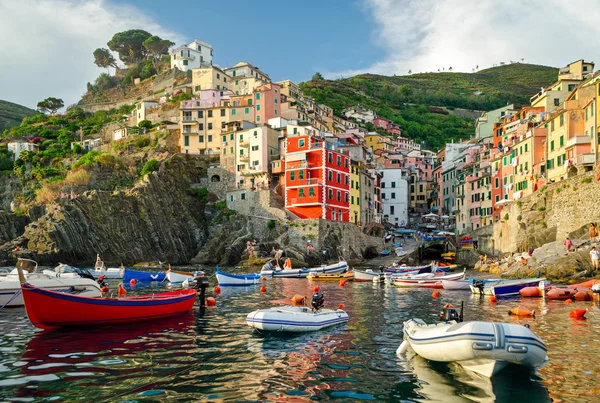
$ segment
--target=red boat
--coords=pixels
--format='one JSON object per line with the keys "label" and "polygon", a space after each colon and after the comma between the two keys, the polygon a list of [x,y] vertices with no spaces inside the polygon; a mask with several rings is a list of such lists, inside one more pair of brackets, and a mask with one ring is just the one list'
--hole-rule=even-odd
{"label": "red boat", "polygon": [[192,289],[167,292],[148,295],[117,298],[90,298],[36,288],[26,282],[22,287],[23,296],[28,317],[34,326],[43,329],[63,327],[90,326],[106,325],[146,321],[175,316],[191,310],[196,299],[196,291]]}

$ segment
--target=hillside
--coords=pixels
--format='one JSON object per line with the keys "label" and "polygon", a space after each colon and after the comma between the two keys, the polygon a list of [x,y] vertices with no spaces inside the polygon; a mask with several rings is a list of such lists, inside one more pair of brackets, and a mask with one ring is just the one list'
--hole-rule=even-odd
{"label": "hillside", "polygon": [[1,134],[4,130],[14,126],[18,126],[21,122],[24,117],[32,116],[38,113],[36,111],[31,109],[11,102],[0,100],[0,132]]}
{"label": "hillside", "polygon": [[405,136],[425,142],[427,147],[437,149],[447,142],[468,138],[473,134],[474,121],[456,116],[430,112],[429,106],[442,106],[448,109],[460,108],[483,111],[497,108],[508,103],[520,105],[528,104],[530,96],[539,91],[540,87],[549,85],[557,79],[557,69],[551,67],[517,63],[483,70],[473,73],[455,73],[451,72],[415,74],[406,76],[384,76],[368,74],[332,81],[328,80],[310,81],[301,84],[303,91],[318,101],[332,107],[338,115],[344,107],[360,104],[376,110],[379,115],[386,117],[400,124]]}

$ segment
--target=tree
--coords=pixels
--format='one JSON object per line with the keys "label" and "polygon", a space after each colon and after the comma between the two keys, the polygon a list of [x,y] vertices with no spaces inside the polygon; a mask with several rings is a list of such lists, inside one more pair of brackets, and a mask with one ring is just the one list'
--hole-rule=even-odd
{"label": "tree", "polygon": [[115,87],[116,86],[115,79],[107,73],[103,73],[99,75],[95,81],[94,85],[94,89],[101,92]]}
{"label": "tree", "polygon": [[151,34],[143,30],[134,29],[115,34],[107,44],[110,50],[117,52],[121,61],[129,66],[137,63],[146,57],[149,53],[147,49],[143,46],[144,41],[152,36]]}
{"label": "tree", "polygon": [[311,81],[323,81],[324,79],[324,78],[321,73],[317,72],[316,72],[311,79]]}
{"label": "tree", "polygon": [[49,97],[37,103],[37,108],[44,113],[49,112],[52,116],[57,111],[63,107],[64,107],[64,103],[62,99],[53,97]]}
{"label": "tree", "polygon": [[148,129],[148,130],[152,128],[152,122],[151,122],[148,120],[143,120],[138,123],[138,127]]}
{"label": "tree", "polygon": [[94,58],[94,63],[99,67],[104,68],[113,67],[117,67],[116,61],[112,54],[108,49],[102,48],[98,48],[93,52]]}
{"label": "tree", "polygon": [[142,44],[145,49],[152,55],[154,67],[157,67],[160,61],[163,56],[168,55],[168,51],[170,47],[176,44],[166,39],[162,39],[157,36],[151,36],[145,40]]}
{"label": "tree", "polygon": [[448,71],[452,71],[453,69],[454,68],[450,67],[449,66]]}
{"label": "tree", "polygon": [[411,75],[412,74],[412,70],[410,69],[409,68],[408,74]]}

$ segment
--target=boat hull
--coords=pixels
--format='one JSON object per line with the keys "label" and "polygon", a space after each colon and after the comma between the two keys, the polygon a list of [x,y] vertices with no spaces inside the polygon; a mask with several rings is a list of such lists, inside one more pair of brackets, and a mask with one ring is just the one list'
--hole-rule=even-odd
{"label": "boat hull", "polygon": [[122,279],[124,276],[124,270],[116,268],[107,268],[109,269],[99,270],[94,270],[89,272],[96,278],[103,276],[107,279]]}
{"label": "boat hull", "polygon": [[380,272],[375,272],[369,269],[365,271],[355,270],[354,271],[354,281],[357,282],[373,282],[374,277],[375,278],[382,278],[384,277],[384,273]]}
{"label": "boat hull", "polygon": [[166,278],[166,272],[146,272],[138,271],[127,269],[125,268],[123,278],[124,282],[128,282],[134,279],[137,281],[164,281]]}
{"label": "boat hull", "polygon": [[261,275],[257,273],[238,275],[228,274],[230,273],[217,272],[216,275],[219,286],[247,286],[261,283]]}
{"label": "boat hull", "polygon": [[540,282],[546,280],[543,278],[528,278],[530,279],[513,280],[509,280],[492,282],[485,284],[482,291],[477,286],[473,284],[470,286],[472,293],[478,294],[500,296],[504,296],[519,295],[520,290],[526,287],[538,286]]}
{"label": "boat hull", "polygon": [[276,277],[283,278],[306,278],[311,272],[320,273],[327,273],[331,274],[338,273],[342,273],[348,269],[347,263],[342,261],[331,265],[312,268],[291,269],[273,270],[262,270],[260,274],[266,278]]}
{"label": "boat hull", "polygon": [[350,281],[354,280],[354,274],[351,270],[351,272],[347,272],[338,274],[334,273],[333,274],[329,273],[312,273],[307,276],[307,279],[313,281],[333,281],[346,280]]}
{"label": "boat hull", "polygon": [[196,290],[182,290],[145,296],[120,298],[93,298],[83,297],[39,289],[28,284],[23,284],[22,288],[27,314],[33,325],[42,329],[48,329],[62,327],[97,326],[146,321],[169,317],[189,311],[195,302]]}
{"label": "boat hull", "polygon": [[309,308],[303,307],[294,307],[289,306],[285,307],[264,309],[251,312],[246,319],[248,326],[262,331],[277,332],[307,332],[320,330],[332,326],[343,324],[348,321],[348,316],[346,312],[342,310],[321,309],[315,313]]}
{"label": "boat hull", "polygon": [[200,273],[198,272],[183,272],[167,271],[166,276],[167,280],[172,283],[182,283],[186,281],[191,281]]}
{"label": "boat hull", "polygon": [[[82,278],[62,278],[60,279],[30,279],[28,282],[41,289],[57,291],[62,290],[68,290],[72,287],[82,287],[86,289],[77,292],[78,295],[94,298],[103,296],[99,286],[94,280]],[[20,283],[17,279],[16,281],[4,281],[0,282],[0,307],[7,306],[20,306],[24,305],[24,301]]]}
{"label": "boat hull", "polygon": [[392,283],[393,287],[409,287],[422,288],[443,289],[442,280],[451,281],[456,281],[464,279],[466,273],[458,273],[456,274],[446,275],[442,276],[422,277],[414,276],[416,277],[398,278],[394,279]]}
{"label": "boat hull", "polygon": [[471,282],[468,280],[458,280],[454,281],[446,280],[442,280],[442,288],[446,290],[465,290],[469,291],[470,290]]}
{"label": "boat hull", "polygon": [[489,378],[509,364],[520,365],[536,369],[547,361],[547,349],[542,339],[526,327],[516,324],[485,322],[469,322],[457,323],[453,321],[438,324],[428,325],[419,319],[412,319],[404,323],[404,339],[417,354],[429,360],[443,362],[457,362],[467,369]]}

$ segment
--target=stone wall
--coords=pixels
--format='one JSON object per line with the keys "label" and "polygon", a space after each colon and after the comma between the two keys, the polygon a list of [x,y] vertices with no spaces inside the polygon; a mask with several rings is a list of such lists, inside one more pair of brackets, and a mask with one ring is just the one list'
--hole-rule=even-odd
{"label": "stone wall", "polygon": [[267,189],[260,190],[242,189],[228,191],[226,196],[227,206],[230,210],[234,210],[239,214],[256,217],[262,217],[268,219],[280,220],[284,222],[286,221],[287,217],[284,210],[271,207],[270,199],[271,195],[271,191]]}
{"label": "stone wall", "polygon": [[526,251],[531,247],[537,248],[547,243],[565,239],[566,237],[577,238],[587,236],[587,228],[591,222],[600,223],[600,183],[595,178],[597,172],[594,171],[571,178],[543,187],[532,195],[521,199],[505,207],[501,214],[501,220],[494,224],[493,233],[494,244],[493,248],[505,253],[510,253]]}
{"label": "stone wall", "polygon": [[234,183],[235,181],[235,174],[217,166],[210,166],[207,170],[207,177],[200,182],[202,187],[205,187],[210,192],[218,196],[219,199],[222,200],[226,198],[228,188],[229,184]]}
{"label": "stone wall", "polygon": [[494,225],[488,225],[472,231],[468,234],[472,236],[474,241],[477,241],[478,249],[481,253],[486,254],[490,256],[497,256],[500,252],[496,247],[496,243],[494,240]]}

